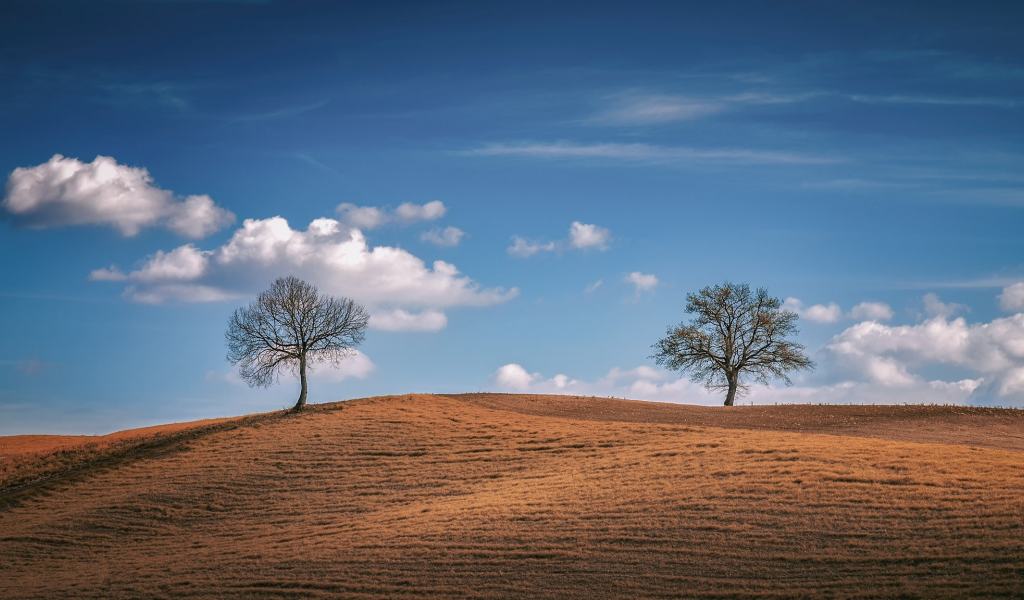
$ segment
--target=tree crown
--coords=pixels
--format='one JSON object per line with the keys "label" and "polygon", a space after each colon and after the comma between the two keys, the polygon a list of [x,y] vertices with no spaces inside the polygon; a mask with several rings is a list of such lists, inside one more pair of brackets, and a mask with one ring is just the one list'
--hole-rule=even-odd
{"label": "tree crown", "polygon": [[282,370],[295,370],[309,362],[328,362],[335,364],[354,353],[354,348],[363,341],[369,316],[364,307],[347,298],[335,298],[318,292],[316,287],[293,276],[278,278],[271,286],[246,307],[236,309],[232,315],[225,336],[228,348],[227,361],[240,365],[240,374],[251,387],[267,387],[276,383]]}
{"label": "tree crown", "polygon": [[795,323],[798,317],[794,312],[781,309],[781,300],[770,296],[764,287],[752,293],[748,285],[727,283],[720,286],[706,287],[695,294],[688,294],[686,311],[695,315],[689,324],[684,323],[668,328],[667,336],[653,345],[656,363],[689,375],[694,381],[702,384],[708,389],[733,389],[740,395],[749,389],[748,380],[768,385],[771,379],[781,379],[788,385],[792,384],[787,372],[802,369],[813,369],[813,361],[803,354],[804,346],[784,338],[798,333]]}

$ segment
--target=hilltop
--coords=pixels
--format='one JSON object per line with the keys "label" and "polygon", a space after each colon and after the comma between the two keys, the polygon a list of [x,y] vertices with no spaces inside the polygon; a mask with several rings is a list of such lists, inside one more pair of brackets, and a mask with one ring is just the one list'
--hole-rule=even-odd
{"label": "hilltop", "polygon": [[[412,597],[465,598],[568,597],[1005,597],[1024,591],[1024,418],[1020,411],[950,407],[833,406],[693,407],[601,398],[467,394],[450,396],[402,395],[319,405],[301,415],[269,414],[120,436],[123,441],[47,474],[48,480],[9,489],[0,501],[0,596],[7,598],[92,597],[103,598]],[[46,465],[46,443],[37,441],[21,464]],[[73,457],[77,451],[66,443],[57,451]]]}

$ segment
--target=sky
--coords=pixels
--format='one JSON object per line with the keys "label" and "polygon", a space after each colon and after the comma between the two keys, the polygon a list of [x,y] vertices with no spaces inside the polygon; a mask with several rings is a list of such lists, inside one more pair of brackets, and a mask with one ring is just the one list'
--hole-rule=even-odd
{"label": "sky", "polygon": [[384,394],[496,391],[597,395],[711,405],[723,398],[655,365],[651,347],[671,326],[687,321],[686,294],[728,281],[766,288],[800,316],[797,336],[818,368],[794,377],[794,385],[756,386],[737,403],[946,403],[1024,408],[1024,5],[1004,2],[315,2],[37,0],[0,3],[0,170],[5,176],[0,221],[0,435],[35,433],[93,434],[158,423],[275,410],[294,404],[299,384],[288,374],[270,389],[250,389],[224,357],[227,317],[281,275],[293,275],[365,305],[372,316],[364,344],[337,369],[320,366],[310,376],[310,403]]}

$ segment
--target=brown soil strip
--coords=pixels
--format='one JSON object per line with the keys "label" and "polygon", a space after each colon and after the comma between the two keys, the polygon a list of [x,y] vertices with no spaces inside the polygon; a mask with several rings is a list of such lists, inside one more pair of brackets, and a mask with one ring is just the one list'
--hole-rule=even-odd
{"label": "brown soil strip", "polygon": [[970,446],[1024,452],[1024,410],[955,406],[831,405],[801,405],[713,407],[579,396],[476,393],[447,396],[483,407],[526,414],[578,420],[668,424],[766,431],[779,431],[864,437],[899,441]]}

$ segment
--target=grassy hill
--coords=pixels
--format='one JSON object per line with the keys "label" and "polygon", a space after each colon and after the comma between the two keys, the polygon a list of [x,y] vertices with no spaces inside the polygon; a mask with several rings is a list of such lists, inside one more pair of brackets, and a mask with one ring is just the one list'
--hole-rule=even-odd
{"label": "grassy hill", "polygon": [[496,598],[1011,597],[1024,594],[1024,418],[1020,411],[942,407],[803,406],[708,408],[591,398],[470,394],[379,397],[318,406],[302,415],[269,414],[131,436],[104,448],[64,445],[56,464],[43,440],[17,454],[14,438],[6,440],[7,471],[0,494],[0,597],[7,598],[378,598]]}

